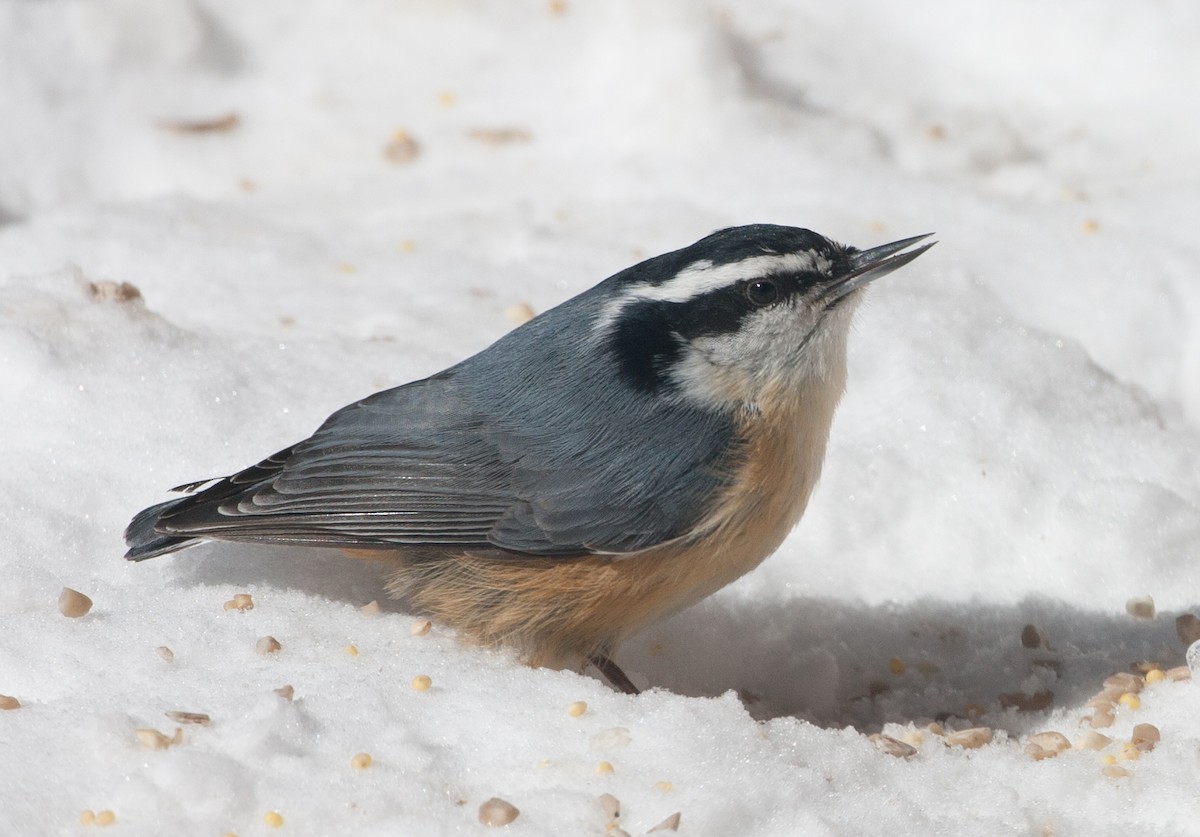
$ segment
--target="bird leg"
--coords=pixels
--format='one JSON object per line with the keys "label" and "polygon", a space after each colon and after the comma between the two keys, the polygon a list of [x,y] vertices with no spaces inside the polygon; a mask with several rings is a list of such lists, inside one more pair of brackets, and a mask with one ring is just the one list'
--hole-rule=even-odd
{"label": "bird leg", "polygon": [[589,657],[588,660],[604,677],[612,686],[624,693],[634,695],[640,694],[640,690],[636,687],[622,669],[606,653],[598,652]]}

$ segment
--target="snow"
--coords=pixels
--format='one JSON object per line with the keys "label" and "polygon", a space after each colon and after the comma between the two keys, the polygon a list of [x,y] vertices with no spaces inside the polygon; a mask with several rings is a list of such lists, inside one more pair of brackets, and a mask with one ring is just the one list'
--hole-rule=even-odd
{"label": "snow", "polygon": [[[621,828],[639,835],[678,810],[683,834],[1200,834],[1200,688],[1169,680],[1145,686],[1138,709],[1118,708],[1107,748],[1032,761],[1024,737],[1054,729],[1075,740],[1105,677],[1135,663],[1184,664],[1175,618],[1200,607],[1200,214],[1200,124],[1194,114],[1200,10],[1180,0],[1129,8],[1116,2],[802,3],[475,2],[148,0],[0,4],[0,435],[0,691],[22,705],[0,713],[0,834],[479,834],[478,806],[495,795],[521,809],[511,834],[604,834],[607,823],[598,795],[618,797]],[[410,634],[418,615],[382,598],[379,566],[328,553],[214,544],[136,565],[121,561],[126,521],[178,483],[231,472],[307,435],[334,409],[367,393],[429,374],[487,345],[514,325],[504,311],[523,302],[540,312],[641,258],[688,244],[717,227],[759,221],[800,225],[863,247],[936,230],[939,246],[874,287],[852,335],[849,390],[836,417],[824,477],[803,522],[774,557],[731,587],[627,643],[617,658],[647,692],[621,696],[587,673],[527,669],[507,653],[461,646],[447,630]],[[1139,722],[1159,726],[1163,741],[1113,777],[1101,771]],[[140,747],[135,728],[174,733],[173,709],[211,715],[166,751]],[[977,750],[947,747],[924,727],[936,718],[948,729],[990,726],[994,741]],[[878,732],[921,743],[908,760],[882,754],[866,736]],[[55,605],[64,585],[95,600],[86,617],[66,619]],[[384,157],[400,130],[419,145],[409,163]],[[179,123],[233,115],[229,130],[178,131]],[[1124,602],[1152,595],[1156,617],[1133,619]],[[1050,708],[1022,711],[1008,704],[1050,691]],[[80,825],[84,810],[114,812],[113,826]],[[252,611],[223,609],[237,592],[254,596]],[[1038,649],[1021,645],[1026,624],[1047,638]],[[263,657],[254,642],[269,634],[283,649]]]}

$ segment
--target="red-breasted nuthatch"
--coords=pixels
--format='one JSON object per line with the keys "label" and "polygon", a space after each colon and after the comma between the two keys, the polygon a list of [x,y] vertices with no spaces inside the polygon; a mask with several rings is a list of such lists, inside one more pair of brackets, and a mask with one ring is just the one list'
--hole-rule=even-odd
{"label": "red-breasted nuthatch", "polygon": [[468,639],[517,647],[532,665],[593,663],[618,689],[637,691],[610,656],[622,638],[692,604],[753,569],[777,548],[802,515],[822,466],[833,411],[844,389],[848,327],[865,285],[920,256],[932,243],[901,253],[925,235],[859,252],[807,230],[771,224],[722,229],[688,247],[638,263],[524,324],[475,356],[426,379],[374,394],[331,415],[313,436],[229,477],[180,487],[186,496],[148,508],[135,517],[125,533],[129,560],[143,560],[210,539],[366,550],[395,561],[388,589]]}

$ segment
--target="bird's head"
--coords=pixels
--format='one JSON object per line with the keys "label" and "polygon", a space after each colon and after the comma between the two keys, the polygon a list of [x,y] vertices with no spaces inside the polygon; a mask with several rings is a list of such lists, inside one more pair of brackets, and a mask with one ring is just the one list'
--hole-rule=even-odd
{"label": "bird's head", "polygon": [[806,229],[771,225],[751,225],[720,230],[683,249],[648,260],[615,275],[606,285],[606,296],[593,327],[594,334],[615,358],[621,375],[635,388],[707,406],[727,408],[751,406],[778,393],[800,394],[806,386],[827,384],[840,390],[845,364],[845,343],[852,313],[868,283],[910,262],[934,243],[901,252],[929,236],[917,236],[866,250],[842,245]]}

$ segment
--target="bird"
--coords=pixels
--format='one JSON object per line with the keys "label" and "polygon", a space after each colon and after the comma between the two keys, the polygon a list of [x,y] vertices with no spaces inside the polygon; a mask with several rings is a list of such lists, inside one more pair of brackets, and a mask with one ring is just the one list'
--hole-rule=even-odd
{"label": "bird", "polygon": [[849,324],[868,284],[914,260],[932,246],[928,233],[860,251],[806,229],[768,223],[719,229],[691,245],[644,260],[531,319],[480,352],[432,376],[370,395],[333,413],[310,437],[227,477],[177,486],[178,497],[138,512],[125,532],[129,561],[141,561],[209,541],[339,548],[349,555],[390,561],[387,591],[472,643],[513,648],[530,666],[595,667],[614,688],[635,695],[639,690],[612,657],[622,640],[699,601],[758,566],[799,522],[822,469],[833,414],[846,385]]}

